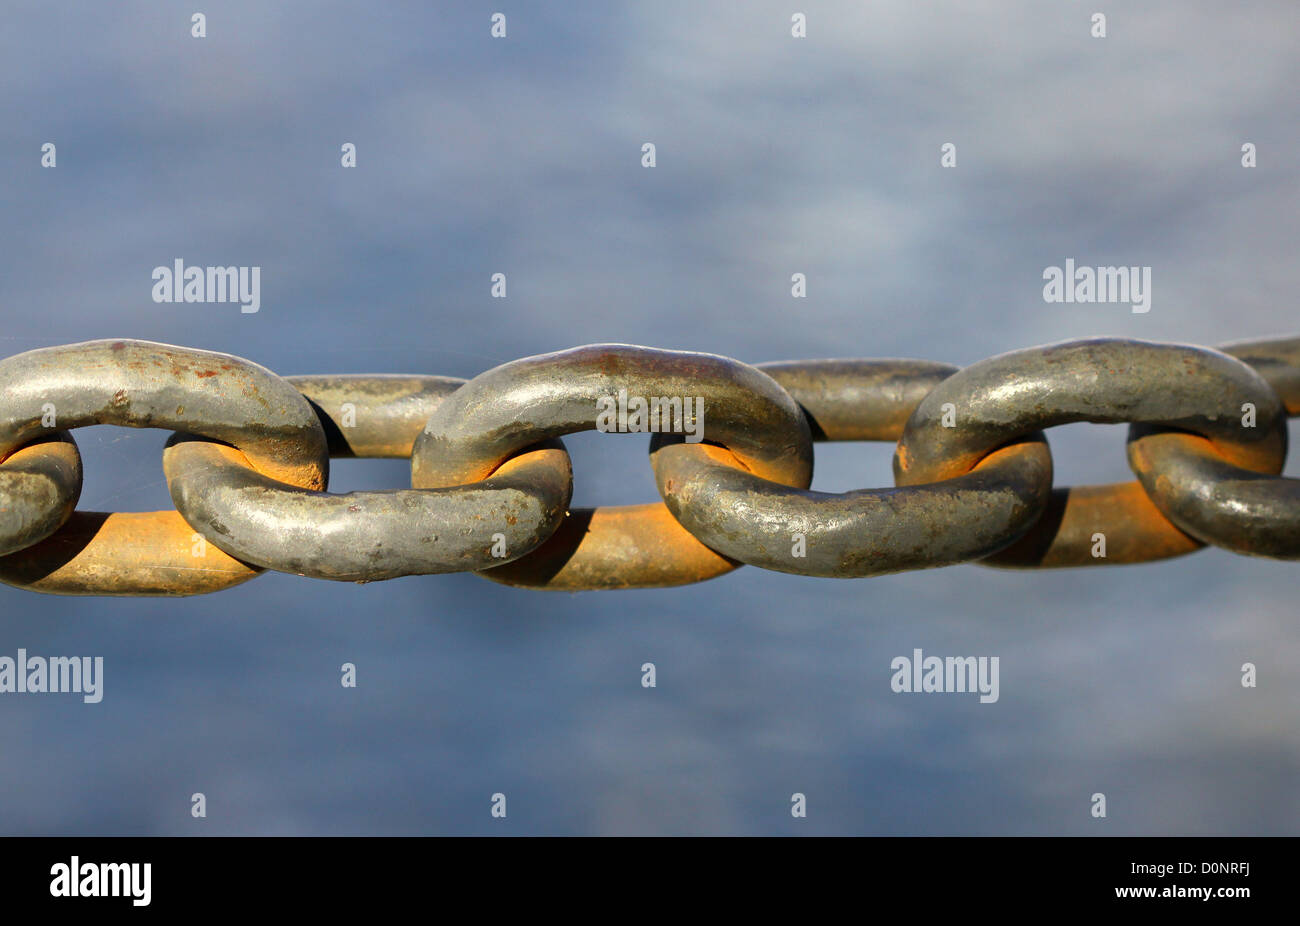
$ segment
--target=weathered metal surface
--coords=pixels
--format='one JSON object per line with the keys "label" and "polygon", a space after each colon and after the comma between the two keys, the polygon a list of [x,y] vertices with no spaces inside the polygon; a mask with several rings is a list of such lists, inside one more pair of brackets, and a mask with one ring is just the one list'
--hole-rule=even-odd
{"label": "weathered metal surface", "polygon": [[[220,444],[177,434],[164,450],[164,466],[177,510],[212,543],[238,559],[275,570],[324,579],[368,581],[411,575],[477,570],[513,560],[537,547],[555,532],[567,508],[572,488],[572,474],[567,454],[559,446],[540,447],[508,459],[486,479],[450,488],[367,491],[338,494],[295,488],[251,470],[238,452]],[[429,416],[462,382],[443,377],[291,377],[317,410],[333,450],[340,456],[406,458]]]}
{"label": "weathered metal surface", "polygon": [[[97,424],[177,429],[233,444],[262,473],[295,486],[316,489],[325,487],[329,470],[325,436],[312,409],[295,388],[265,368],[230,355],[141,341],[103,340],[31,351],[0,361],[0,459],[8,459],[23,446],[59,430]],[[42,542],[0,558],[0,581],[68,594],[138,595],[143,594],[183,595],[211,591],[249,578],[259,570],[239,564],[197,564],[192,553],[194,529],[173,511],[77,517]],[[38,500],[40,474],[16,473],[12,476],[36,487],[27,497]],[[49,510],[66,508],[66,500],[57,492],[50,496]],[[0,548],[9,547],[16,538],[0,534]]]}
{"label": "weathered metal surface", "polygon": [[741,565],[696,542],[684,542],[682,527],[661,503],[572,509],[553,537],[530,554],[514,562],[478,573],[484,577],[506,585],[567,591],[667,587],[684,585],[711,579]]}
{"label": "weathered metal surface", "polygon": [[[1300,480],[1273,475],[1281,468],[1257,471],[1247,464],[1239,466],[1225,460],[1216,446],[1200,437],[1144,426],[1131,427],[1128,448],[1130,463],[1152,503],[1174,523],[1197,539],[1238,553],[1286,559],[1300,559]],[[1300,416],[1300,338],[1229,343],[1220,349],[1253,367],[1278,395],[1289,416]]]}
{"label": "weathered metal surface", "polygon": [[[812,477],[812,452],[808,424],[794,402],[771,378],[751,367],[717,355],[657,350],[616,344],[590,346],[511,362],[476,377],[446,400],[435,412],[413,448],[413,484],[419,487],[451,486],[485,477],[511,454],[538,441],[596,428],[598,401],[624,390],[627,395],[649,397],[698,397],[704,399],[703,439],[727,448],[710,448],[741,467],[771,480],[806,488]],[[551,589],[623,588],[681,584],[710,578],[735,568],[735,563],[707,550],[659,504],[611,510],[579,511],[537,556],[489,571],[497,581]],[[654,441],[652,454],[690,453],[706,445]]]}
{"label": "weathered metal surface", "polygon": [[308,401],[316,411],[327,436],[330,457],[335,458],[409,459],[414,442],[437,406],[466,381],[458,378],[430,375],[349,375],[297,375],[285,377]]}
{"label": "weathered metal surface", "polygon": [[[658,587],[702,581],[748,563],[792,573],[845,578],[971,561],[1005,568],[1138,563],[1188,553],[1208,542],[1243,554],[1300,559],[1300,480],[1279,478],[1286,447],[1286,414],[1300,415],[1300,337],[1231,343],[1220,350],[1119,339],[1074,341],[1005,354],[963,369],[919,360],[792,361],[751,366],[713,355],[600,344],[504,364],[467,382],[438,376],[280,376],[237,357],[140,341],[99,341],[34,351],[0,361],[0,581],[47,593],[187,596],[244,582],[266,568],[329,579],[368,581],[403,575],[468,570],[503,583],[553,589]],[[573,472],[559,436],[597,426],[600,399],[626,397],[702,398],[700,443],[652,426],[648,454],[664,504],[569,510]],[[76,513],[83,464],[69,429],[92,423],[176,429],[162,459],[177,512]],[[1052,489],[1052,460],[1041,428],[1077,421],[1130,424],[1127,452],[1137,483]],[[895,486],[833,494],[810,491],[813,440],[895,440]],[[329,456],[411,458],[413,489],[341,494],[326,493]]]}
{"label": "weathered metal surface", "polygon": [[82,485],[81,459],[74,440],[66,431],[56,431],[10,453],[0,464],[0,556],[28,547],[49,536],[65,523],[74,510]]}
{"label": "weathered metal surface", "polygon": [[1131,427],[1128,448],[1129,461],[1151,502],[1169,520],[1197,539],[1238,553],[1284,559],[1300,559],[1300,480],[1275,475],[1281,468],[1281,461],[1266,471],[1230,464],[1217,444],[1197,436],[1142,426]]}
{"label": "weathered metal surface", "polygon": [[[683,525],[712,548],[737,560],[777,571],[840,578],[869,576],[967,561],[1000,549],[1028,529],[1045,503],[1051,483],[1050,458],[1041,439],[1029,439],[983,460],[977,471],[932,485],[858,490],[837,495],[781,486],[729,465],[711,447],[667,448],[655,456],[656,482],[670,510]],[[808,416],[813,434],[827,440],[896,440],[908,416],[924,396],[958,368],[916,360],[793,361],[759,366],[793,396]]]}
{"label": "weathered metal surface", "polygon": [[[1216,351],[1191,346],[1116,339],[1088,339],[1011,352],[969,366],[943,382],[922,401],[909,420],[895,452],[895,474],[900,486],[932,481],[966,473],[995,448],[1041,428],[1078,421],[1160,425],[1197,433],[1225,461],[1259,472],[1279,472],[1285,455],[1284,415],[1280,400],[1260,375],[1245,364]],[[993,566],[1087,565],[1155,559],[1193,549],[1180,529],[1149,506],[1124,506],[1137,497],[1133,485],[1097,487],[1064,495],[1015,547],[983,561]],[[1258,427],[1241,427],[1242,405],[1251,402],[1258,410]],[[1224,506],[1209,503],[1196,517],[1212,520],[1227,513]],[[1106,557],[1095,556],[1096,536],[1106,537]],[[950,412],[954,426],[943,426],[944,412]]]}
{"label": "weathered metal surface", "polygon": [[[1049,568],[1133,564],[1180,556],[1202,548],[1203,544],[1171,525],[1136,481],[1122,483],[1068,487],[1053,490],[1045,509],[1033,527],[1017,541],[993,555],[979,561],[979,565],[1007,568]],[[1106,534],[1105,557],[1092,557],[1093,548],[1099,549],[1097,531],[1107,525],[1127,525],[1136,527]]]}
{"label": "weathered metal surface", "polygon": [[176,597],[203,594],[238,585],[261,574],[262,570],[234,559],[208,543],[175,511],[105,513],[79,510],[52,536],[20,552],[0,559],[0,582],[39,592],[68,595]]}
{"label": "weathered metal surface", "polygon": [[932,389],[959,369],[954,365],[919,359],[818,359],[759,363],[755,367],[770,376],[792,396],[808,418],[814,441],[896,441],[913,410]]}
{"label": "weathered metal surface", "polygon": [[1236,341],[1220,346],[1220,350],[1243,361],[1255,369],[1278,394],[1284,403],[1289,417],[1300,416],[1300,336],[1262,340]]}

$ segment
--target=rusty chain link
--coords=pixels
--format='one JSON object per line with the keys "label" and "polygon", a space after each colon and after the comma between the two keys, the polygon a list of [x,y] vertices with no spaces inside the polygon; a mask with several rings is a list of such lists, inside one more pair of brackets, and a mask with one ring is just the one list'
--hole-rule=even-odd
{"label": "rusty chain link", "polygon": [[[1229,344],[1220,349],[1122,339],[1087,339],[1015,351],[960,368],[922,360],[814,360],[750,365],[716,355],[597,344],[513,361],[466,381],[438,376],[281,376],[231,355],[131,340],[97,341],[30,351],[0,362],[0,582],[41,592],[86,595],[191,595],[227,588],[267,570],[360,582],[466,570],[509,585],[567,590],[672,586],[702,581],[747,564],[788,573],[846,578],[969,562],[1019,568],[1139,563],[1188,553],[1208,544],[1248,555],[1300,560],[1300,480],[1280,477],[1287,446],[1286,417],[1300,414],[1300,337]],[[91,424],[170,429],[162,465],[176,511],[111,513],[77,511],[83,464],[70,430]],[[561,436],[588,429],[645,434],[661,504],[571,510],[572,470]],[[1045,428],[1077,421],[1130,424],[1126,453],[1136,482],[1055,489]],[[895,441],[895,486],[834,494],[811,491],[813,441]],[[411,489],[327,493],[329,457],[411,459]]]}

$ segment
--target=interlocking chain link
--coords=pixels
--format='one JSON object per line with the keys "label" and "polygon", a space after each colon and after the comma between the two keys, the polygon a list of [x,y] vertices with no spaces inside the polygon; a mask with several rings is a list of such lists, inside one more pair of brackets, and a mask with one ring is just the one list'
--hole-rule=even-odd
{"label": "interlocking chain link", "polygon": [[[1197,441],[1215,458],[1266,473],[1279,473],[1286,452],[1285,413],[1280,399],[1260,376],[1245,364],[1216,351],[1180,345],[1098,339],[1072,342],[1012,352],[981,361],[956,373],[924,398],[909,419],[895,454],[895,474],[899,484],[948,478],[964,473],[993,449],[1047,427],[1081,421],[1171,426],[1200,435],[1171,434],[1137,440]],[[1016,548],[991,559],[991,564],[1073,566],[1105,562],[1138,562],[1175,555],[1194,547],[1135,484],[1093,487],[1085,492],[1056,489],[1048,516],[1038,518]],[[1180,475],[1169,491],[1181,500],[1198,487]],[[1108,547],[1105,561],[1091,554],[1095,534],[1104,534]],[[959,426],[940,426],[944,407],[958,407]],[[1255,426],[1241,426],[1245,407],[1255,408]],[[1215,537],[1222,546],[1235,547],[1228,530]],[[1208,500],[1196,515],[1213,518]]]}
{"label": "interlocking chain link", "polygon": [[[413,484],[419,487],[454,485],[486,477],[510,454],[537,441],[598,427],[598,401],[619,395],[701,399],[708,415],[703,431],[715,445],[652,443],[651,457],[705,455],[775,482],[808,487],[813,463],[809,426],[794,400],[772,380],[751,366],[716,355],[658,350],[622,345],[595,345],[506,363],[473,379],[436,410],[413,447]],[[485,573],[490,578],[516,585],[568,590],[682,585],[721,575],[739,565],[700,542],[659,504],[576,510],[566,525],[532,556]]]}
{"label": "interlocking chain link", "polygon": [[[572,475],[568,456],[560,447],[537,448],[505,461],[481,481],[445,488],[331,494],[282,483],[247,465],[236,450],[214,442],[177,434],[164,451],[164,467],[174,504],[181,515],[213,544],[231,556],[262,567],[318,578],[367,581],[410,575],[483,569],[529,552],[553,534],[563,518],[571,495]],[[415,437],[433,413],[463,382],[443,377],[340,376],[336,377],[294,377],[288,380],[308,398],[331,436],[331,455],[410,458]],[[493,533],[500,533],[506,556],[493,558]],[[352,419],[366,424],[361,428],[345,427]]]}
{"label": "interlocking chain link", "polygon": [[[328,478],[328,457],[323,429],[307,400],[288,382],[254,363],[230,355],[141,341],[105,340],[31,351],[0,362],[0,460],[7,464],[18,449],[56,434],[76,449],[65,429],[97,424],[183,430],[228,443],[242,453],[248,464],[270,477],[298,487],[323,490]],[[1,500],[0,550],[22,542],[26,548],[0,558],[0,581],[40,591],[67,594],[138,595],[196,594],[225,588],[253,577],[262,569],[213,550],[194,557],[194,529],[176,512],[124,513],[70,512],[80,489],[80,467],[54,466],[53,455],[65,453],[63,441],[45,442],[46,473],[14,472]],[[23,509],[41,491],[47,492],[51,510],[32,521],[23,521]],[[49,491],[56,468],[73,480]],[[39,483],[29,495],[23,486],[26,482]]]}
{"label": "interlocking chain link", "polygon": [[[1300,560],[1300,480],[1281,477],[1287,445],[1286,417],[1300,414],[1300,337],[1233,343],[1220,349],[1123,339],[1088,339],[1014,351],[963,368],[911,359],[789,361],[752,366],[719,355],[597,344],[506,363],[467,381],[432,375],[281,376],[231,355],[131,340],[97,341],[32,351],[0,361],[0,581],[39,592],[87,595],[193,595],[230,587],[269,569],[317,578],[365,582],[409,575],[469,571],[506,584],[562,590],[672,586],[701,581],[749,564],[786,573],[847,578],[970,562],[1017,568],[1147,562],[1191,552],[1207,544],[1249,555]],[[162,466],[176,510],[144,513],[77,512],[83,465],[70,430],[92,423],[170,429]],[[663,503],[572,510],[572,469],[561,436],[589,429],[650,436],[649,458]],[[1077,421],[1130,424],[1126,451],[1136,482],[1055,489],[1045,428]],[[811,491],[813,441],[895,441],[895,486],[834,494]],[[410,458],[412,488],[336,494],[327,491],[329,457]]]}
{"label": "interlocking chain link", "polygon": [[[743,562],[785,572],[834,577],[860,577],[967,561],[992,553],[1029,528],[1044,505],[1051,486],[1051,460],[1044,440],[1039,436],[1000,451],[974,472],[930,485],[855,491],[836,495],[785,487],[707,457],[655,459],[654,466],[658,487],[675,517],[703,542]],[[956,368],[910,360],[855,361],[844,360],[778,364],[762,366],[796,399],[816,426],[815,431],[822,440],[897,440],[910,410]],[[804,556],[791,555],[796,542]]]}

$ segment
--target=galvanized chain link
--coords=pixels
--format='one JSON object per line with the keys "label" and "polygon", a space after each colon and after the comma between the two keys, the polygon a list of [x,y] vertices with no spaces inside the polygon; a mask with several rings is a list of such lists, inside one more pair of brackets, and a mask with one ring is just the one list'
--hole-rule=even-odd
{"label": "galvanized chain link", "polygon": [[[175,507],[207,540],[233,557],[259,566],[316,578],[367,581],[414,575],[485,569],[528,552],[550,537],[562,521],[571,495],[572,475],[568,456],[557,446],[535,448],[505,461],[480,481],[449,487],[333,494],[284,484],[249,467],[232,448],[188,435],[175,435],[164,450],[164,470]],[[314,407],[331,436],[330,454],[369,458],[411,458],[414,439],[436,408],[463,383],[446,377],[289,377]],[[493,533],[500,533],[506,556],[493,558]],[[345,404],[349,418],[365,424],[355,429],[342,420]]]}
{"label": "galvanized chain link", "polygon": [[[0,582],[41,592],[86,595],[193,595],[230,587],[269,569],[318,578],[364,582],[408,575],[469,571],[510,585],[567,590],[674,586],[701,581],[749,564],[786,573],[847,578],[970,562],[1003,567],[1078,566],[1144,562],[1188,553],[1208,544],[1248,555],[1300,560],[1300,480],[1283,478],[1287,416],[1300,415],[1300,337],[1227,344],[1221,350],[1123,339],[1087,339],[1015,351],[962,368],[920,360],[816,360],[749,365],[718,355],[597,344],[506,363],[467,381],[435,376],[281,376],[231,355],[132,340],[98,341],[31,351],[0,362]],[[76,512],[82,481],[82,460],[69,430],[93,423],[170,429],[162,465],[176,511],[144,513]],[[663,503],[571,510],[572,470],[561,436],[589,429],[650,434],[650,461]],[[1055,489],[1045,428],[1076,421],[1130,424],[1126,451],[1136,482]],[[811,491],[813,441],[895,441],[895,486],[833,494]],[[410,458],[412,488],[332,494],[327,491],[329,457]]]}

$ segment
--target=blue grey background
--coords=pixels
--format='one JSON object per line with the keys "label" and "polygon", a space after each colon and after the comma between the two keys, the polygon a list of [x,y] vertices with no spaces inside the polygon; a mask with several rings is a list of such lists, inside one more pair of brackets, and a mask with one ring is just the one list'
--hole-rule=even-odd
{"label": "blue grey background", "polygon": [[[1288,2],[1104,2],[1110,36],[1090,38],[1091,6],[1032,2],[287,3],[9,3],[0,30],[0,348],[6,353],[103,337],[136,337],[236,353],[283,373],[426,372],[467,377],[516,357],[604,340],[709,351],[749,361],[831,356],[916,356],[958,363],[1071,336],[1114,335],[1210,344],[1296,331],[1298,6]],[[270,574],[224,593],[191,600],[62,599],[0,586],[0,652],[105,656],[105,698],[96,706],[71,696],[0,695],[0,832],[26,834],[788,834],[1293,834],[1300,830],[1296,566],[1208,550],[1175,561],[1106,570],[1007,572],[969,566],[847,582],[746,569],[691,588],[566,595],[513,590],[462,574],[355,586]],[[87,465],[82,508],[144,510],[169,506],[159,458],[166,433],[96,427],[76,433]],[[573,437],[577,505],[655,499],[642,438]],[[912,651],[1001,657],[1001,701],[891,693],[889,661]],[[150,271],[174,260],[262,266],[262,309],[152,303]],[[1134,316],[1125,305],[1045,305],[1041,271],[1064,262],[1153,266],[1152,312]],[[1059,484],[1127,479],[1122,428],[1075,425],[1051,432]],[[819,445],[814,487],[834,491],[891,482],[887,445]],[[407,486],[408,466],[349,460],[333,466],[333,490]],[[508,273],[509,299],[489,298],[490,275]],[[489,38],[489,14],[507,13],[508,38]],[[790,38],[791,12],[808,14],[808,39]],[[359,687],[340,688],[339,664],[357,664]],[[1259,688],[1240,687],[1242,662],[1259,665]],[[659,688],[640,688],[640,665],[657,663]],[[189,795],[207,794],[208,819],[191,819]],[[808,299],[790,299],[794,271],[808,274]],[[38,166],[43,142],[58,144],[58,168]],[[957,144],[958,168],[939,169],[942,143]],[[790,817],[793,791],[808,795],[808,819]],[[357,144],[358,168],[340,168],[341,143]],[[208,38],[189,37],[193,11],[207,14]],[[509,795],[505,821],[488,815],[495,791]],[[1108,795],[1108,819],[1088,814],[1095,791]],[[1258,169],[1239,166],[1245,141],[1258,145]],[[642,142],[657,144],[658,167],[640,167]]]}

